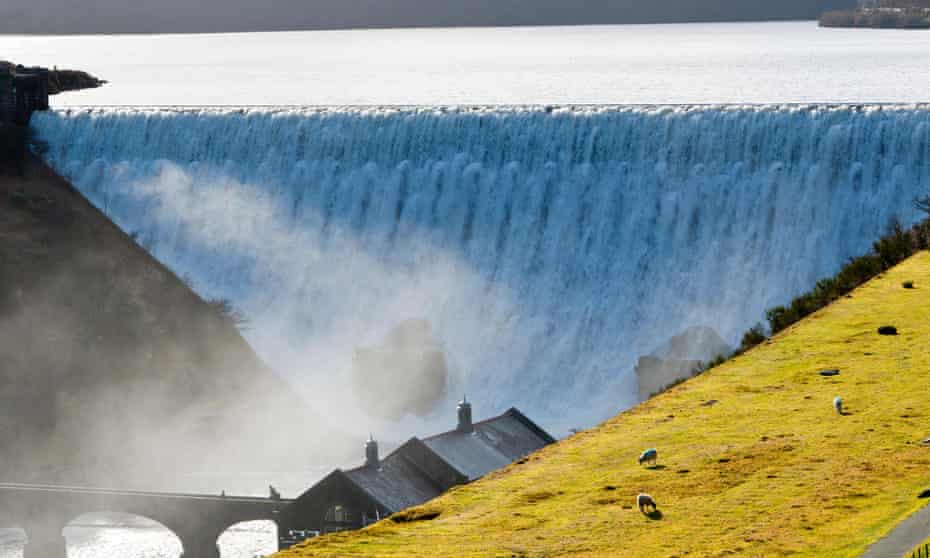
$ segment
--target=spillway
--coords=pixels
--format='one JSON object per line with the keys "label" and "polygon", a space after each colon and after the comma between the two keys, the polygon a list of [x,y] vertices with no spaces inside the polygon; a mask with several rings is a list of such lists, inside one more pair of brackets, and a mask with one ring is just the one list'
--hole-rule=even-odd
{"label": "spillway", "polygon": [[837,270],[847,258],[865,252],[893,219],[915,222],[914,196],[930,191],[930,108],[922,106],[700,106],[692,107],[601,107],[153,109],[75,109],[38,115],[33,125],[48,146],[44,157],[101,210],[208,299],[228,299],[248,317],[245,334],[259,353],[312,401],[351,422],[358,406],[346,377],[354,348],[371,343],[406,318],[427,318],[445,348],[451,372],[447,404],[466,391],[480,417],[516,405],[557,434],[601,420],[636,402],[634,362],[692,324],[712,326],[734,345],[744,329],[764,319],[764,310],[786,301]]}

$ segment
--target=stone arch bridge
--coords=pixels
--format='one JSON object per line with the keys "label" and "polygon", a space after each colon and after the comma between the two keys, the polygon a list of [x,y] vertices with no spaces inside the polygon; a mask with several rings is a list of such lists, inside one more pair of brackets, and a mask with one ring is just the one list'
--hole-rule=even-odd
{"label": "stone arch bridge", "polygon": [[283,511],[291,504],[292,500],[264,498],[126,491],[44,485],[0,483],[0,527],[17,527],[25,530],[28,539],[23,558],[66,558],[66,544],[62,531],[74,518],[87,513],[102,512],[128,513],[157,521],[173,532],[181,541],[184,551],[183,558],[220,558],[217,540],[228,527],[244,521],[271,520],[278,523]]}

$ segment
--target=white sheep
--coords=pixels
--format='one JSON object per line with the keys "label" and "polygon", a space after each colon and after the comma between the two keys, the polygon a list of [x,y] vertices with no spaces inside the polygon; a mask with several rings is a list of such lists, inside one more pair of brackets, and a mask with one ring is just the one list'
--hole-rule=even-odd
{"label": "white sheep", "polygon": [[841,397],[837,396],[838,397],[835,397],[833,401],[833,405],[837,413],[838,413],[842,415],[843,413],[843,401]]}
{"label": "white sheep", "polygon": [[655,466],[657,462],[658,454],[656,449],[650,448],[643,452],[639,458],[638,461],[640,465],[647,463],[651,466]]}
{"label": "white sheep", "polygon": [[644,493],[642,493],[637,496],[637,505],[640,511],[645,514],[650,512],[648,511],[651,507],[651,512],[657,511],[657,505],[653,497]]}

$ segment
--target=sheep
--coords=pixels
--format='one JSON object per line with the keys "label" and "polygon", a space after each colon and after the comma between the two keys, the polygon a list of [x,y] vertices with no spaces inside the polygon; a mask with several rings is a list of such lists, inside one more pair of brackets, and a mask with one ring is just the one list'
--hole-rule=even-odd
{"label": "sheep", "polygon": [[651,466],[655,466],[657,462],[658,454],[656,449],[650,448],[643,452],[639,458],[638,461],[640,465],[647,463]]}
{"label": "sheep", "polygon": [[657,510],[657,505],[653,497],[644,493],[642,493],[637,496],[637,505],[642,514],[655,513]]}
{"label": "sheep", "polygon": [[837,396],[838,397],[835,397],[833,401],[833,405],[837,413],[841,415],[843,414],[843,401],[841,397]]}

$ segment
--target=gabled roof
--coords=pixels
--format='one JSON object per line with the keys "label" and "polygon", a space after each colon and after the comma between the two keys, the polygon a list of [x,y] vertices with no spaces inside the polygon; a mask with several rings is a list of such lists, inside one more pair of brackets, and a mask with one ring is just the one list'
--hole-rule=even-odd
{"label": "gabled roof", "polygon": [[454,467],[470,480],[475,480],[493,471],[504,467],[555,441],[552,437],[514,407],[500,416],[475,423],[473,433],[463,433],[455,430],[424,439],[424,443],[444,460]]}
{"label": "gabled roof", "polygon": [[453,486],[474,480],[490,472],[503,467],[555,441],[552,437],[513,407],[500,416],[475,423],[473,433],[462,433],[455,430],[424,439],[412,438],[381,460],[376,467],[364,466],[342,471],[338,470],[312,487],[299,498],[297,502],[308,502],[317,497],[317,489],[335,477],[349,481],[350,485],[366,495],[390,514],[431,500]]}
{"label": "gabled roof", "polygon": [[344,474],[364,492],[391,512],[399,511],[423,503],[440,495],[447,487],[442,486],[417,464],[414,454],[417,445],[423,445],[418,439],[413,438],[380,461],[378,468],[365,466],[345,471]]}

